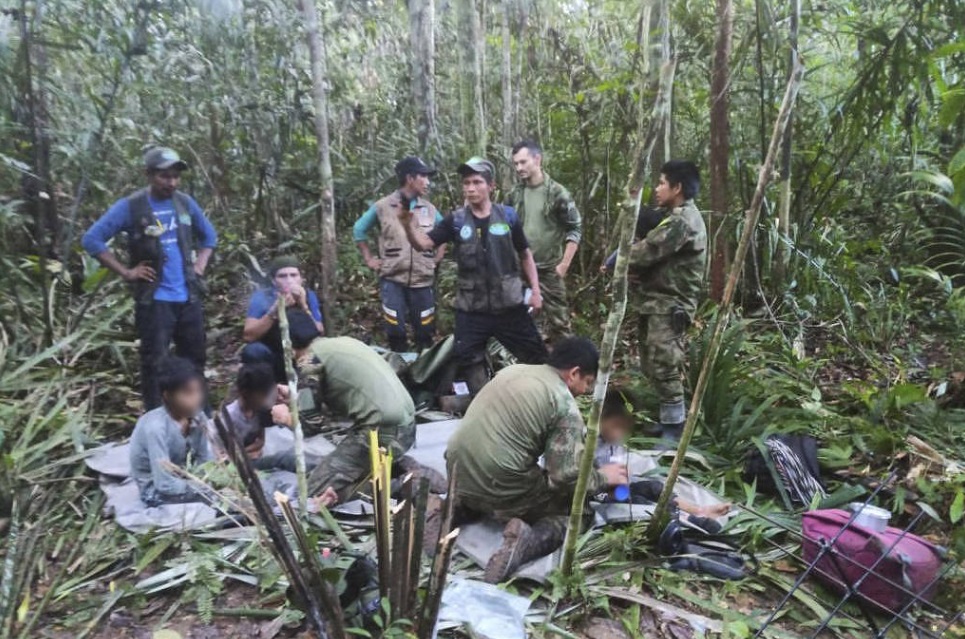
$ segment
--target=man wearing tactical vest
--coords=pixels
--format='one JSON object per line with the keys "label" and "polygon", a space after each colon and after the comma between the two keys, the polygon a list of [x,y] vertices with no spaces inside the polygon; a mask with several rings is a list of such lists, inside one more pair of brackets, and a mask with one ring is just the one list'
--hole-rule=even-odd
{"label": "man wearing tactical vest", "polygon": [[[529,310],[537,314],[543,305],[535,261],[518,217],[512,208],[490,202],[495,170],[493,164],[484,158],[473,157],[458,167],[466,205],[448,215],[427,234],[410,223],[412,212],[403,208],[399,214],[411,244],[426,252],[449,243],[454,244],[454,258],[457,264],[457,282],[454,355],[461,372],[473,375],[468,381],[473,392],[477,392],[486,381],[478,373],[480,364],[484,361],[486,344],[490,338],[495,338],[523,363],[536,364],[545,361],[547,352]],[[532,295],[527,308],[522,277],[525,273]]]}
{"label": "man wearing tactical vest", "polygon": [[[427,252],[414,248],[409,242],[399,218],[399,212],[403,207],[412,212],[412,222],[427,233],[443,218],[425,197],[430,187],[429,178],[436,172],[418,157],[410,156],[402,159],[394,166],[400,188],[394,193],[375,202],[356,222],[353,228],[353,237],[367,266],[380,275],[380,293],[385,329],[390,348],[397,352],[409,351],[406,325],[411,324],[416,350],[422,350],[432,345],[435,333],[435,297],[434,290],[436,266],[444,256],[444,246]],[[374,227],[378,228],[379,257],[373,255],[367,242],[368,235]]]}
{"label": "man wearing tactical vest", "polygon": [[639,344],[644,371],[655,387],[660,400],[660,421],[664,439],[678,440],[686,417],[682,376],[685,362],[685,336],[704,291],[707,239],[705,223],[693,200],[699,189],[699,175],[697,167],[690,161],[672,160],[663,165],[655,194],[656,204],[668,213],[643,239],[633,243],[630,254],[630,278],[638,284],[630,288],[637,293],[630,300],[639,315]]}
{"label": "man wearing tactical vest", "polygon": [[544,336],[552,344],[570,333],[570,309],[566,294],[565,279],[582,237],[582,218],[569,192],[542,170],[542,150],[535,141],[526,139],[515,144],[512,149],[512,160],[520,181],[508,195],[507,204],[517,210],[536,262],[544,305],[540,318]]}
{"label": "man wearing tactical vest", "polygon": [[[203,309],[204,273],[217,242],[217,233],[195,200],[178,190],[181,174],[188,167],[171,148],[153,147],[144,154],[144,164],[148,186],[116,202],[84,235],[82,245],[87,252],[131,285],[135,301],[135,325],[140,343],[141,390],[145,408],[149,410],[162,404],[156,377],[156,364],[168,351],[173,340],[178,355],[189,359],[203,376],[205,365],[205,335]],[[120,232],[126,232],[129,262],[126,267],[107,245]]]}

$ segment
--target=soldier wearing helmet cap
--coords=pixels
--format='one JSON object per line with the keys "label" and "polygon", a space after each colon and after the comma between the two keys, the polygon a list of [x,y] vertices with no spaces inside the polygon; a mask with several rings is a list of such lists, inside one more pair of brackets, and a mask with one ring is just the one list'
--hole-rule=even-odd
{"label": "soldier wearing helmet cap", "polygon": [[[157,408],[161,402],[155,371],[157,363],[168,351],[173,340],[178,354],[191,360],[201,374],[205,366],[205,337],[203,307],[204,283],[202,278],[217,242],[217,233],[195,200],[178,189],[181,173],[189,167],[173,149],[153,146],[144,154],[143,161],[148,186],[118,201],[92,225],[83,238],[82,245],[87,252],[130,284],[136,300],[135,324],[140,344],[142,398],[147,409]],[[127,233],[128,265],[124,265],[107,245],[110,240],[121,232]]]}
{"label": "soldier wearing helmet cap", "polygon": [[525,300],[523,281],[524,274],[531,288],[530,307],[534,313],[540,311],[542,300],[535,262],[518,217],[513,208],[493,203],[491,198],[495,169],[490,160],[474,156],[458,167],[466,204],[447,216],[427,234],[409,223],[412,213],[401,211],[400,216],[411,244],[423,250],[431,250],[452,242],[458,272],[456,301],[455,356],[473,391],[477,392],[486,381],[479,373],[488,339],[495,338],[523,363],[542,363],[546,357],[546,350]]}
{"label": "soldier wearing helmet cap", "polygon": [[[391,194],[375,202],[356,222],[353,228],[353,237],[367,266],[379,274],[383,321],[390,348],[398,353],[409,350],[407,325],[411,325],[416,349],[420,350],[431,346],[435,335],[435,273],[437,265],[444,255],[444,248],[421,250],[412,246],[399,218],[400,210],[411,212],[410,224],[415,225],[427,233],[442,217],[431,203],[425,198],[430,186],[429,178],[437,173],[418,157],[408,156],[399,161],[395,167],[399,188]],[[368,235],[378,228],[378,256],[374,256],[368,244]]]}

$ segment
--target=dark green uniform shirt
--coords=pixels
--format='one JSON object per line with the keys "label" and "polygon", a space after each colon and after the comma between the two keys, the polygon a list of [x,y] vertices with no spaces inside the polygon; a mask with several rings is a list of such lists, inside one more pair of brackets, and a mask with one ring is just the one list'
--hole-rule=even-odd
{"label": "dark green uniform shirt", "polygon": [[377,428],[381,426],[404,426],[414,422],[415,409],[412,399],[394,371],[382,357],[362,342],[349,337],[325,338],[315,339],[299,362],[300,381],[312,389],[316,404],[325,403],[336,416],[350,419],[358,426]]}
{"label": "dark green uniform shirt", "polygon": [[561,185],[544,173],[544,180],[539,186],[533,187],[522,184],[517,184],[508,196],[507,204],[515,209],[523,224],[523,229],[528,240],[538,268],[554,268],[562,259],[565,242],[580,243],[582,235],[582,219],[570,193]]}
{"label": "dark green uniform shirt", "polygon": [[[575,401],[556,369],[546,365],[514,365],[503,370],[483,388],[471,405],[459,429],[448,442],[447,462],[457,465],[457,484],[459,495],[479,497],[482,502],[512,504],[545,491],[571,495],[577,479],[583,450],[585,426]],[[590,476],[587,493],[597,493],[606,486],[606,479],[597,471]],[[545,459],[543,469],[537,463],[541,456]]]}
{"label": "dark green uniform shirt", "polygon": [[691,200],[687,200],[679,207],[674,208],[644,239],[633,244],[630,254],[630,273],[639,280],[633,302],[637,311],[644,314],[669,314],[678,306],[691,314],[696,310],[704,291],[707,239],[706,227],[700,212]]}

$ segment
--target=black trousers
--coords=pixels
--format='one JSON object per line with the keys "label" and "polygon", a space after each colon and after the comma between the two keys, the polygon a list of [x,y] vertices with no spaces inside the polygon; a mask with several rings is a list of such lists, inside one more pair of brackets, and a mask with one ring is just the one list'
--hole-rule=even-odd
{"label": "black trousers", "polygon": [[169,353],[172,341],[175,346],[175,354],[190,360],[203,375],[206,361],[206,344],[203,307],[200,300],[184,302],[167,302],[154,300],[145,303],[137,302],[135,312],[135,326],[140,342],[140,361],[142,398],[146,411],[161,406],[161,397],[156,378],[157,362]]}
{"label": "black trousers", "polygon": [[495,338],[523,363],[532,364],[544,363],[548,355],[545,345],[533,319],[524,304],[498,313],[488,313],[456,311],[454,355],[458,366],[468,368],[482,361],[484,357],[487,341],[491,338]]}

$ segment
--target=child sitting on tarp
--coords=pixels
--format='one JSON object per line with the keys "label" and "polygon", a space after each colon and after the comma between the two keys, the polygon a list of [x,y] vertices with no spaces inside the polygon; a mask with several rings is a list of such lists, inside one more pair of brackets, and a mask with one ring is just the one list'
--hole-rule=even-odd
{"label": "child sitting on tarp", "polygon": [[[597,467],[610,463],[628,464],[628,452],[625,443],[630,436],[634,424],[633,415],[620,391],[612,389],[607,392],[601,414],[599,426],[599,437],[596,451],[595,462]],[[621,501],[637,504],[656,504],[665,484],[658,479],[643,479],[631,482],[623,494],[618,494],[618,488],[612,489],[605,497],[605,501]],[[719,532],[720,526],[713,520],[728,513],[731,504],[718,504],[703,506],[675,496],[674,500],[679,510],[698,518],[710,518],[700,522],[701,527],[710,532]],[[706,526],[716,529],[711,531]]]}
{"label": "child sitting on tarp", "polygon": [[131,474],[138,487],[141,499],[147,506],[198,501],[206,501],[207,491],[175,475],[170,466],[185,468],[191,465],[203,463],[211,459],[206,428],[206,418],[202,411],[205,403],[204,385],[202,375],[189,360],[178,357],[166,357],[157,363],[157,379],[163,405],[146,413],[137,422],[131,437],[130,454]]}
{"label": "child sitting on tarp", "polygon": [[[280,470],[295,471],[294,451],[290,449],[270,454],[264,454],[266,428],[277,426],[291,427],[291,415],[287,406],[278,402],[278,394],[274,371],[270,365],[265,363],[242,365],[236,381],[238,398],[224,407],[235,430],[235,434],[240,440],[253,466],[259,470]],[[212,422],[209,427],[213,456],[221,462],[228,459],[223,443]]]}

